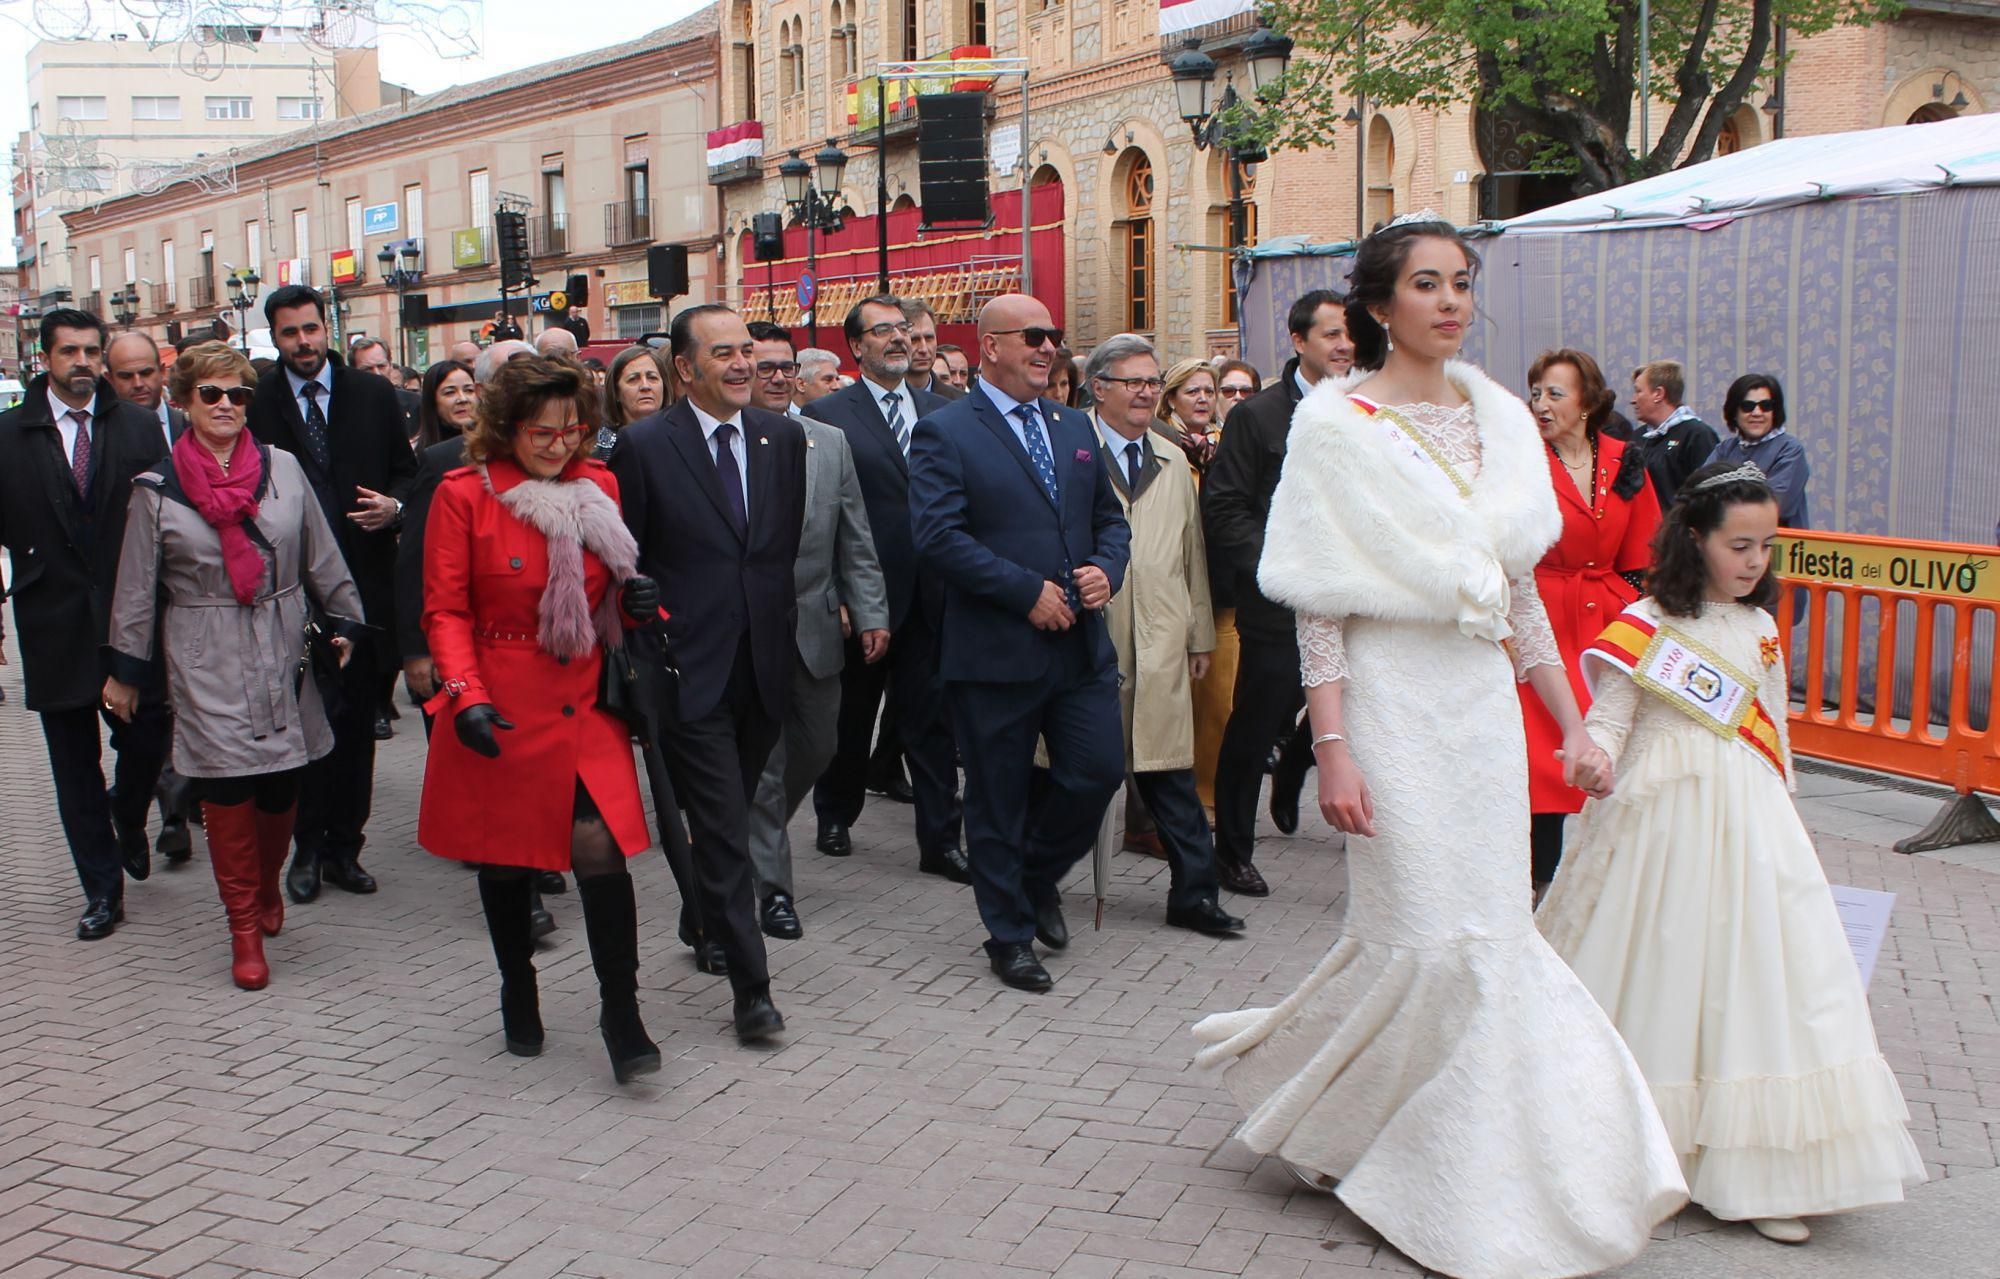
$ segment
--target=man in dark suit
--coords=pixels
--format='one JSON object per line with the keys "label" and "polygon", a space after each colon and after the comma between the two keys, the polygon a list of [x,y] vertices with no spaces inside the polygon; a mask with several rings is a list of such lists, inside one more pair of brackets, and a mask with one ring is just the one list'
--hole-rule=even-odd
{"label": "man in dark suit", "polygon": [[1706,463],[1718,444],[1718,433],[1684,405],[1685,370],[1678,361],[1657,359],[1634,370],[1632,400],[1636,425],[1626,436],[1640,451],[1662,509],[1668,509],[1686,478]]}
{"label": "man in dark suit", "polygon": [[421,396],[405,389],[400,384],[401,370],[393,363],[388,345],[380,338],[364,337],[357,340],[349,349],[348,363],[357,371],[378,376],[391,386],[404,416],[406,438],[414,440],[419,433],[421,417]]}
{"label": "man in dark suit", "polygon": [[133,478],[154,466],[168,451],[155,417],[119,399],[102,374],[104,328],[97,316],[56,308],[41,319],[40,340],[50,371],[32,380],[21,403],[0,416],[0,542],[12,556],[11,596],[25,673],[25,705],[41,715],[61,821],[87,902],[76,932],[85,941],[106,937],[123,917],[123,875],[145,880],[151,869],[144,820],[172,735],[162,675],[143,690],[141,706],[129,723],[103,713],[117,758],[114,790],[108,794],[101,766],[100,715],[106,674],[101,663]]}
{"label": "man in dark suit", "polygon": [[[1060,881],[1091,847],[1109,800],[1124,779],[1124,757],[1115,650],[1101,611],[1124,580],[1130,534],[1088,418],[1043,398],[1060,335],[1042,302],[1026,295],[1002,295],[980,313],[981,374],[966,396],[916,423],[910,457],[911,516],[917,555],[944,584],[939,661],[966,771],[965,822],[974,893],[986,929],[989,960],[1003,983],[1042,992],[1054,984],[1032,949],[1035,938],[1058,950],[1069,940],[1060,908]],[[1045,778],[1035,779],[1037,740],[1045,744],[1049,767]]]}
{"label": "man in dark suit", "polygon": [[299,802],[295,855],[286,880],[287,893],[300,904],[316,898],[322,879],[354,893],[374,893],[377,883],[358,863],[372,800],[377,704],[383,676],[396,663],[395,584],[396,528],[417,470],[395,388],[385,379],[335,365],[329,361],[323,300],[309,287],[295,285],[278,288],[266,298],[265,313],[281,362],[262,377],[247,422],[259,441],[291,452],[303,466],[360,592],[370,632],[340,673],[339,694],[328,709],[335,742],[333,752],[310,765]]}
{"label": "man in dark suit", "polygon": [[[1256,583],[1270,503],[1281,475],[1293,412],[1305,393],[1322,378],[1351,368],[1353,345],[1346,332],[1344,299],[1330,290],[1314,290],[1294,301],[1287,318],[1295,353],[1279,378],[1229,412],[1217,452],[1205,475],[1202,494],[1203,522],[1218,597],[1235,601],[1240,654],[1231,715],[1220,744],[1214,788],[1216,865],[1223,885],[1235,892],[1264,897],[1270,890],[1252,862],[1258,801],[1266,763],[1275,744],[1293,733],[1304,702],[1293,612],[1265,597]],[[1299,782],[1290,783],[1294,806]]]}
{"label": "man in dark suit", "polygon": [[914,390],[921,390],[948,401],[960,398],[966,393],[935,372],[939,341],[936,317],[932,308],[921,299],[902,299],[899,304],[911,326],[909,334],[910,364],[907,379]]}
{"label": "man in dark suit", "polygon": [[845,332],[862,374],[854,385],[813,401],[812,414],[846,433],[868,510],[869,523],[887,587],[892,643],[886,661],[869,664],[851,643],[842,675],[840,720],[835,757],[815,788],[814,803],[819,825],[817,847],[831,856],[845,856],[852,850],[849,829],[862,810],[873,737],[885,687],[896,736],[908,751],[921,871],[969,883],[970,871],[961,847],[961,815],[954,744],[937,667],[937,626],[942,603],[937,581],[920,572],[911,532],[908,454],[915,422],[945,408],[947,401],[908,385],[913,331],[901,303],[880,295],[857,303],[845,319]]}
{"label": "man in dark suit", "polygon": [[661,748],[673,788],[687,815],[703,939],[720,942],[732,985],[736,1034],[745,1042],[767,1038],[784,1028],[771,996],[748,841],[749,803],[786,717],[796,657],[794,572],[805,509],[805,441],[796,420],[750,406],[756,349],[743,320],[727,307],[708,303],[680,311],[670,326],[670,352],[687,395],[671,407],[622,429],[610,460],[627,522],[638,541],[641,571],[659,582],[668,636],[679,670],[677,705],[664,708]]}

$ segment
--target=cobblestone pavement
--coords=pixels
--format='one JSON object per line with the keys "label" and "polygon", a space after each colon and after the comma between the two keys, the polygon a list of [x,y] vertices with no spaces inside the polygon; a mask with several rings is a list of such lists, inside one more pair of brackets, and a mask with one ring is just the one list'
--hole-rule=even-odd
{"label": "cobblestone pavement", "polygon": [[[1189,1062],[1197,1015],[1273,999],[1293,986],[1336,935],[1345,885],[1340,845],[1316,819],[1259,854],[1274,896],[1229,903],[1251,920],[1248,939],[1226,943],[1163,928],[1164,863],[1121,854],[1100,933],[1081,881],[1066,898],[1077,941],[1051,962],[1057,990],[1040,998],[1001,988],[985,968],[968,891],[917,873],[906,808],[873,801],[846,861],[817,856],[801,821],[800,898],[807,938],[771,946],[776,996],[791,1025],[779,1048],[748,1051],[729,1035],[727,983],[698,975],[673,937],[674,890],[657,853],[639,858],[645,1013],[667,1064],[643,1086],[615,1087],[594,1029],[595,995],[574,894],[550,900],[562,927],[540,960],[550,1044],[540,1059],[513,1059],[500,1048],[495,978],[470,875],[413,847],[422,730],[408,709],[383,752],[367,864],[385,887],[367,899],[330,889],[271,942],[272,986],[252,995],[230,986],[226,937],[205,857],[127,889],[128,922],[104,943],[71,939],[80,903],[53,811],[42,741],[14,666],[0,669],[0,975],[0,1276],[117,1274],[214,1279],[236,1276],[861,1276],[1350,1276],[1416,1270],[1328,1197],[1294,1189],[1281,1169],[1227,1140],[1237,1111]],[[1837,779],[1808,776],[1804,802],[1835,880],[1899,892],[1894,931],[1871,990],[1881,1038],[1906,1087],[1933,1182],[1911,1204],[1830,1222],[1810,1249],[1784,1250],[1689,1212],[1628,1273],[1633,1276],[1945,1273],[1916,1263],[1950,1240],[1964,1252],[1952,1274],[1994,1274],[2000,1251],[2000,1035],[1991,1000],[2000,953],[2000,844],[1943,857],[1902,858],[1885,845],[1928,816],[1932,801]]]}

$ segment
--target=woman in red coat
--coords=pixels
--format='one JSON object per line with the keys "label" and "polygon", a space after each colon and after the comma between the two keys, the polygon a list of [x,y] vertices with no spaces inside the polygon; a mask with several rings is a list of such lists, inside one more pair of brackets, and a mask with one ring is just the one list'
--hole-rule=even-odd
{"label": "woman in red coat", "polygon": [[574,869],[602,1002],[600,1025],[618,1082],[658,1069],[660,1058],[638,1015],[635,897],[623,859],[649,845],[628,729],[596,704],[604,649],[622,644],[625,625],[658,612],[658,586],[635,573],[636,547],[619,513],[616,482],[606,466],[588,456],[598,423],[599,398],[586,370],[568,361],[521,358],[506,363],[486,389],[466,443],[470,465],[447,474],[436,491],[425,531],[425,628],[441,689],[425,709],[450,718],[453,731],[432,736],[420,814],[418,842],[433,854],[478,864],[481,899],[501,976],[505,1046],[516,1055],[535,1056],[543,1043],[530,928],[531,871]]}
{"label": "woman in red coat", "polygon": [[[1561,536],[1536,567],[1536,581],[1580,708],[1587,711],[1591,701],[1579,667],[1579,652],[1640,595],[1661,510],[1638,453],[1601,432],[1615,401],[1594,358],[1576,349],[1543,352],[1529,369],[1530,405],[1549,450],[1549,465],[1563,523]],[[1563,736],[1539,698],[1524,692],[1521,699],[1530,755],[1532,876],[1537,898],[1553,878],[1561,858],[1564,818],[1580,810],[1585,795],[1563,783],[1558,752]]]}

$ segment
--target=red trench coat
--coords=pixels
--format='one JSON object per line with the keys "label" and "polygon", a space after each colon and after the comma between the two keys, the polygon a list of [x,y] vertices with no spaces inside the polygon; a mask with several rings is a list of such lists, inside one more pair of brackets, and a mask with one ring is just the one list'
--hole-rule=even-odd
{"label": "red trench coat", "polygon": [[[457,698],[442,694],[431,704],[440,717],[430,741],[417,841],[433,854],[460,860],[552,870],[569,870],[575,788],[580,778],[623,852],[634,855],[650,844],[628,731],[621,722],[595,706],[603,657],[597,652],[577,660],[558,659],[538,647],[539,604],[549,576],[546,538],[503,507],[473,467],[448,473],[436,491],[425,532],[425,629],[439,680],[465,682]],[[452,714],[489,701],[514,728],[495,732],[502,753],[490,761],[461,744],[449,722]],[[584,477],[617,501],[616,479],[602,462],[579,458],[565,473],[565,479]],[[601,560],[584,550],[586,591],[593,608],[615,584]],[[494,489],[500,493],[528,478],[511,459],[489,463]]]}
{"label": "red trench coat", "polygon": [[[1662,514],[1649,478],[1629,500],[1611,492],[1627,447],[1624,442],[1599,435],[1594,504],[1586,500],[1551,449],[1548,459],[1563,524],[1561,535],[1534,572],[1579,708],[1587,711],[1591,701],[1580,670],[1579,654],[1639,593],[1618,574],[1646,570],[1651,564],[1650,546]],[[1529,686],[1520,687],[1529,750],[1531,811],[1535,813],[1575,813],[1581,809],[1585,795],[1562,782],[1562,768],[1555,755],[1563,740],[1555,721]]]}

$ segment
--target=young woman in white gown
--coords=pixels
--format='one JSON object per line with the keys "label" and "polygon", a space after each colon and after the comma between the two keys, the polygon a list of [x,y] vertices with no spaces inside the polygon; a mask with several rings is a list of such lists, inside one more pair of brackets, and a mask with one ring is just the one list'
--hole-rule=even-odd
{"label": "young woman in white gown", "polygon": [[1597,1004],[1535,931],[1527,882],[1528,778],[1516,673],[1536,687],[1562,728],[1570,780],[1598,795],[1609,787],[1609,759],[1586,736],[1531,571],[1559,531],[1559,518],[1541,440],[1522,402],[1455,357],[1473,311],[1474,256],[1453,229],[1434,218],[1400,221],[1363,241],[1351,277],[1348,313],[1358,372],[1321,383],[1297,409],[1258,576],[1267,595],[1296,609],[1323,814],[1347,834],[1349,894],[1344,933],[1302,986],[1274,1007],[1215,1014],[1197,1024],[1201,1064],[1226,1067],[1223,1082],[1249,1113],[1237,1136],[1322,1184],[1415,1262],[1460,1279],[1550,1279],[1596,1272],[1628,1261],[1686,1198],[1685,1184],[1641,1074]]}
{"label": "young woman in white gown", "polygon": [[1595,700],[1585,728],[1618,762],[1619,792],[1587,805],[1537,925],[1612,1018],[1646,1075],[1697,1203],[1723,1219],[1744,1220],[1779,1243],[1805,1243],[1810,1233],[1800,1218],[1895,1200],[1925,1176],[1897,1081],[1878,1049],[1863,988],[1814,847],[1790,798],[1786,673],[1770,608],[1779,595],[1769,569],[1780,507],[1755,465],[1720,461],[1690,475],[1656,539],[1649,595],[1624,611],[1582,655]]}

